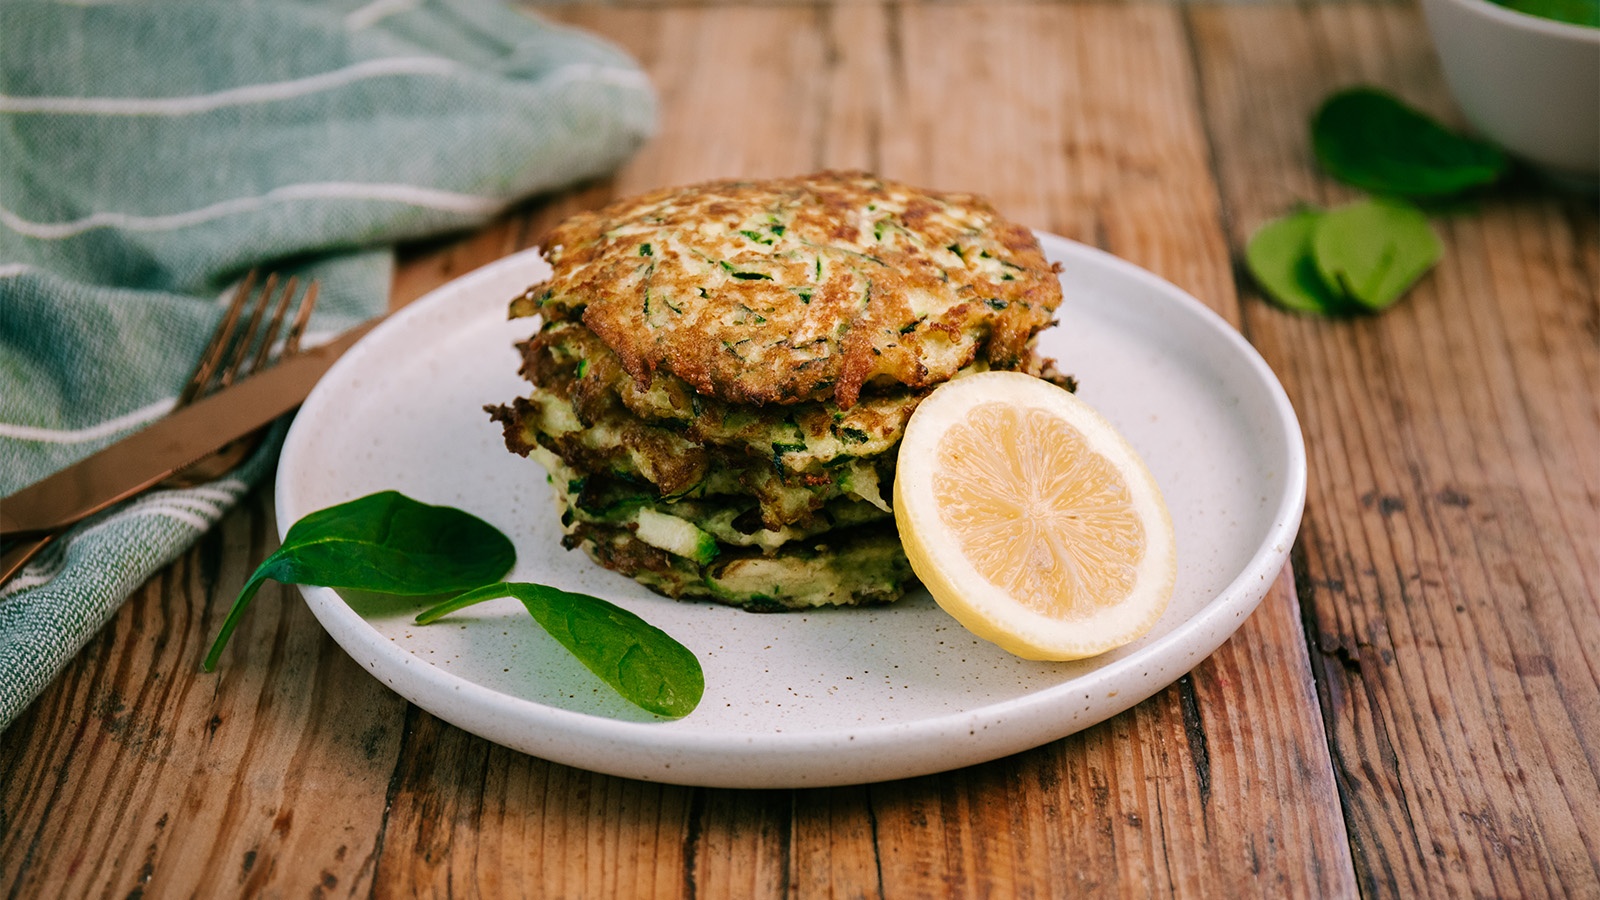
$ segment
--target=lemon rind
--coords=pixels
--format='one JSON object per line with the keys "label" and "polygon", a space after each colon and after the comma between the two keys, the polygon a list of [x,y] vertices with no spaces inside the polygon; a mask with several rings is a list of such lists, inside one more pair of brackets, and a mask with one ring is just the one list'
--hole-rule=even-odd
{"label": "lemon rind", "polygon": [[[1105,417],[1087,403],[1055,385],[1021,373],[995,372],[972,375],[941,387],[920,406],[906,427],[894,489],[894,506],[901,539],[913,569],[938,604],[971,632],[1025,659],[1068,660],[1098,655],[1136,640],[1152,630],[1169,605],[1176,580],[1176,540],[1171,518],[1155,479],[1135,449]],[[931,468],[907,457],[919,448],[935,446],[942,433],[974,406],[997,399],[1039,408],[1058,416],[1083,434],[1091,449],[1105,456],[1126,478],[1133,504],[1147,528],[1145,554],[1139,563],[1133,595],[1139,598],[1136,610],[1122,601],[1080,620],[1061,621],[1027,609],[977,571],[963,554],[934,550],[955,542],[939,515]]]}

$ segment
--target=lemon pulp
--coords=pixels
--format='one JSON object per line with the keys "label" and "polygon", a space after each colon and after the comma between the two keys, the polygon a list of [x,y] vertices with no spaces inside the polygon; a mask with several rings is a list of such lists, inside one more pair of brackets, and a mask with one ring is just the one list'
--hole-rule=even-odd
{"label": "lemon pulp", "polygon": [[942,607],[973,632],[1021,656],[1043,659],[1071,659],[1098,654],[1148,633],[1170,601],[1176,572],[1175,541],[1170,516],[1154,479],[1136,451],[1103,416],[1072,394],[1030,375],[990,371],[943,384],[921,403],[907,427],[897,461],[894,509],[902,541],[916,574]]}
{"label": "lemon pulp", "polygon": [[975,408],[966,421],[951,427],[941,442],[934,490],[946,499],[940,516],[978,572],[1036,613],[1080,620],[1112,599],[1126,596],[1136,581],[1136,560],[1143,554],[1145,534],[1125,481],[1107,459],[1089,448],[1083,435],[1066,423],[1037,409],[1023,410],[993,402]]}

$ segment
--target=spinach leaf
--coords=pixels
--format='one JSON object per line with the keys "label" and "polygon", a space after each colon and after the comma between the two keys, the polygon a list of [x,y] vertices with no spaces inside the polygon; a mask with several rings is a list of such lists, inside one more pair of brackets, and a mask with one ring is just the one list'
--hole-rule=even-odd
{"label": "spinach leaf", "polygon": [[1312,233],[1324,214],[1320,210],[1307,208],[1264,224],[1249,238],[1245,251],[1246,265],[1261,288],[1280,305],[1292,311],[1327,314],[1339,313],[1345,306],[1340,297],[1326,286],[1318,272],[1312,253]]}
{"label": "spinach leaf", "polygon": [[459,509],[424,504],[394,491],[384,491],[308,514],[292,525],[279,549],[260,565],[241,590],[202,666],[205,671],[213,671],[224,647],[256,592],[267,578],[287,584],[308,584],[409,596],[435,595],[469,589],[504,577],[516,559],[511,540],[488,523]]}
{"label": "spinach leaf", "polygon": [[1329,210],[1304,209],[1261,226],[1248,240],[1244,262],[1262,289],[1281,306],[1299,312],[1337,314],[1366,310],[1379,311],[1395,303],[1440,257],[1443,247],[1421,210],[1401,200],[1368,200]]}
{"label": "spinach leaf", "polygon": [[1495,182],[1509,169],[1508,157],[1492,144],[1459,135],[1383,91],[1363,87],[1342,91],[1327,99],[1315,114],[1311,128],[1314,151],[1321,164],[1336,178],[1373,192],[1415,198],[1441,198]]}
{"label": "spinach leaf", "polygon": [[679,718],[693,712],[704,692],[703,670],[693,653],[664,632],[634,614],[599,598],[531,583],[498,583],[474,589],[419,614],[415,621],[422,626],[450,613],[482,601],[510,596],[520,601],[535,620],[589,669],[629,701],[646,710],[670,718]]}
{"label": "spinach leaf", "polygon": [[1436,263],[1442,254],[1441,242],[1420,210],[1404,201],[1375,199],[1344,206],[1320,215],[1311,235],[1312,254],[1319,275],[1326,286],[1374,311],[1385,309],[1399,299],[1411,285]]}
{"label": "spinach leaf", "polygon": [[1600,27],[1600,0],[1494,0],[1500,5],[1530,15],[1571,24],[1593,27]]}

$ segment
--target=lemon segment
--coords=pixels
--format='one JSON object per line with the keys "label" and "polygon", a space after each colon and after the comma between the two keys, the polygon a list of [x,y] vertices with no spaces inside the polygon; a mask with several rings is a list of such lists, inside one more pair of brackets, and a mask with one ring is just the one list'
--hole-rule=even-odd
{"label": "lemon segment", "polygon": [[1138,639],[1153,627],[1168,605],[1176,576],[1176,543],[1170,516],[1154,478],[1131,445],[1094,408],[1056,385],[1022,373],[995,371],[958,378],[942,385],[919,404],[905,431],[898,457],[893,504],[901,540],[914,571],[942,607],[974,634],[1029,659],[1064,660],[1092,656]]}

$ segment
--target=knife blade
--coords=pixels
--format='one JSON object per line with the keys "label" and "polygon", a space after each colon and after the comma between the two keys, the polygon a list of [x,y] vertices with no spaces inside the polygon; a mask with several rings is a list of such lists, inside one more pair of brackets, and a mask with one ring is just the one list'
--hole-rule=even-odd
{"label": "knife blade", "polygon": [[384,317],[379,317],[350,329],[325,344],[305,349],[257,374],[181,408],[141,430],[9,496],[0,500],[0,537],[12,538],[56,531],[161,483],[174,473],[297,408],[329,367]]}

